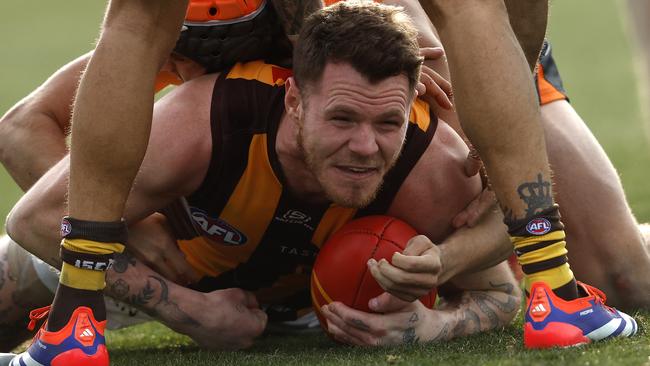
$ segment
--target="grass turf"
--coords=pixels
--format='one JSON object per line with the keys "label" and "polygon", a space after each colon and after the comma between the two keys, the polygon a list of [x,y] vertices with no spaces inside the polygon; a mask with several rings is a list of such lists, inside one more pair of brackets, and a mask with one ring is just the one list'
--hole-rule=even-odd
{"label": "grass turf", "polygon": [[[231,365],[414,365],[434,364],[455,365],[546,365],[554,363],[577,365],[643,365],[650,361],[650,346],[647,335],[643,332],[640,336],[630,339],[616,340],[575,348],[540,351],[530,351],[523,348],[521,338],[521,318],[512,325],[504,329],[439,344],[373,349],[363,349],[338,345],[321,334],[264,337],[250,350],[235,352],[210,352],[199,350],[186,338],[173,333],[159,324],[152,323],[109,333],[113,365],[201,365],[208,364]],[[648,313],[639,313],[637,317],[642,323],[646,321]]]}
{"label": "grass turf", "polygon": [[[250,350],[239,352],[208,352],[197,349],[188,338],[178,335],[155,323],[151,323],[108,333],[108,341],[114,365],[203,365],[207,364],[296,365],[308,364],[329,365],[415,365],[428,364],[543,365],[554,364],[607,365],[650,365],[650,336],[643,331],[637,338],[611,341],[574,349],[543,351],[526,351],[522,346],[520,317],[513,325],[501,330],[435,345],[378,349],[358,349],[336,345],[321,334],[302,336],[271,336],[263,338]],[[650,191],[646,182],[650,156],[639,112],[629,47],[616,2],[587,0],[554,1],[552,9],[549,36],[553,43],[555,55],[574,106],[592,129],[620,172],[631,206],[640,221],[650,221]],[[84,0],[67,0],[61,3],[38,0],[30,2],[0,2],[0,42],[5,50],[0,61],[0,111],[4,111],[33,89],[61,65],[90,48],[97,33],[103,3]],[[4,223],[4,216],[21,194],[4,171],[0,169],[0,223]],[[637,313],[640,326],[648,324],[650,313]]]}

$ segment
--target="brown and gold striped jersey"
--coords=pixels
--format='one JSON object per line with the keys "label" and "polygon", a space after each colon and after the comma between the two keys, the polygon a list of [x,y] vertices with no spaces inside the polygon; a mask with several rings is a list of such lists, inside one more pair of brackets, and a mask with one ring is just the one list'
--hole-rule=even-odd
{"label": "brown and gold striped jersey", "polygon": [[172,204],[164,211],[173,227],[180,247],[190,263],[204,278],[193,287],[205,291],[235,287],[255,292],[260,302],[297,309],[309,307],[309,274],[319,249],[331,234],[348,221],[355,217],[386,212],[402,183],[431,142],[437,126],[437,120],[426,103],[416,100],[412,109],[405,144],[397,163],[387,174],[381,189],[373,202],[359,210],[331,204],[315,204],[302,201],[294,196],[284,183],[284,177],[275,149],[275,138],[284,109],[284,81],[291,75],[291,71],[258,61],[237,65],[219,76],[214,87],[211,109],[211,126],[213,149],[208,172],[200,187],[191,195]]}

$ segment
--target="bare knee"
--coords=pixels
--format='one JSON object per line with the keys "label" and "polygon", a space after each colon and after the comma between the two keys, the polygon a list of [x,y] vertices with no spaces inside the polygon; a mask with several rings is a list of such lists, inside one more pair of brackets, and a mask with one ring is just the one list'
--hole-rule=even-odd
{"label": "bare knee", "polygon": [[646,253],[645,258],[632,258],[619,256],[618,260],[613,257],[600,263],[591,263],[595,271],[602,271],[601,276],[601,283],[592,283],[605,291],[608,297],[608,303],[619,308],[627,310],[650,309],[650,262]]}
{"label": "bare knee", "polygon": [[20,116],[24,110],[23,106],[19,102],[19,104],[10,109],[0,120],[0,160],[3,164],[13,157],[9,147],[13,145],[12,142],[18,139],[16,135],[19,131],[20,122],[21,120]]}
{"label": "bare knee", "polygon": [[648,246],[650,243],[650,224],[646,223],[644,223],[639,225],[639,229],[642,235],[644,242],[644,247],[646,250],[646,252],[650,253],[648,250],[650,249]]}
{"label": "bare knee", "polygon": [[40,210],[31,204],[20,201],[12,210],[8,216],[6,222],[6,233],[14,242],[19,243],[21,247],[36,255],[40,258],[52,265],[59,265],[60,260],[58,253],[59,248],[58,243],[58,234],[59,220],[62,215],[58,213],[52,214],[53,210],[49,210],[44,207]]}

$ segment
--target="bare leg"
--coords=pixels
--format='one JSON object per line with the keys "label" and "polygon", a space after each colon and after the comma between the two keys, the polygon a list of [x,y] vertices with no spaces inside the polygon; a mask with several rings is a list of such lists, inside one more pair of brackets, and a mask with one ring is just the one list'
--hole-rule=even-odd
{"label": "bare leg", "polygon": [[523,50],[530,68],[533,70],[539,58],[539,54],[546,34],[547,23],[548,19],[548,0],[505,0],[512,28]]}
{"label": "bare leg", "polygon": [[153,106],[154,82],[158,71],[170,53],[176,41],[188,1],[177,0],[155,1],[111,0],[106,17],[102,35],[80,84],[73,112],[69,209],[71,215],[79,219],[99,221],[116,221],[122,217],[125,202],[145,152],[149,137]]}
{"label": "bare leg", "polygon": [[608,301],[619,307],[650,307],[650,260],[644,239],[626,201],[618,174],[601,147],[582,120],[567,101],[557,101],[542,107],[542,112],[548,151],[556,185],[556,197],[562,208],[563,220],[566,225],[567,239],[572,268],[577,278],[603,289],[608,295]]}
{"label": "bare leg", "polygon": [[[126,200],[145,153],[150,133],[155,79],[157,73],[170,53],[177,39],[187,5],[187,0],[111,0],[105,17],[101,36],[80,83],[73,110],[70,177],[68,193],[70,218],[66,223],[66,232],[61,249],[70,258],[64,261],[58,288],[47,324],[48,330],[54,331],[63,328],[74,311],[82,306],[92,309],[95,317],[100,321],[105,320],[105,309],[101,290],[105,285],[105,271],[109,263],[109,256],[123,250],[126,239],[126,225],[121,220]],[[79,263],[88,263],[89,269]]]}
{"label": "bare leg", "polygon": [[457,108],[463,129],[481,153],[488,170],[490,178],[500,201],[510,215],[517,218],[525,217],[528,206],[518,197],[517,188],[524,182],[536,181],[540,173],[545,181],[551,181],[544,143],[540,112],[536,100],[532,75],[526,67],[524,55],[510,27],[506,9],[502,0],[482,1],[453,1],[433,1],[437,6],[436,16],[433,20],[446,47],[455,91]]}
{"label": "bare leg", "polygon": [[[456,106],[462,128],[483,159],[494,190],[501,205],[526,276],[527,290],[535,282],[546,282],[558,294],[566,299],[577,298],[574,276],[566,263],[564,235],[552,194],[551,175],[547,156],[540,111],[529,66],[520,44],[511,27],[507,9],[503,0],[430,0],[422,3],[436,25],[442,41],[446,48],[456,99]],[[545,230],[536,231],[540,221],[545,226]]]}
{"label": "bare leg", "polygon": [[[417,0],[385,0],[381,2],[388,5],[400,6],[404,8],[406,12],[412,19],[418,31],[418,42],[421,47],[443,47],[440,41],[433,25],[421,5]],[[434,104],[433,109],[435,114],[441,119],[449,124],[460,135],[466,140],[465,136],[460,127],[460,123],[454,110],[450,110],[442,108]],[[434,60],[424,60],[425,65],[429,66],[447,80],[450,80],[449,70],[446,57],[444,57]]]}

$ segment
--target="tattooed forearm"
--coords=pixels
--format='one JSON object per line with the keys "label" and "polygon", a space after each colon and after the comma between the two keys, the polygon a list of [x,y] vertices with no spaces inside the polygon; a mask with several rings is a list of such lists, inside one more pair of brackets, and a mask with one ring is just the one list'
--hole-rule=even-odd
{"label": "tattooed forearm", "polygon": [[[128,253],[124,252],[115,256],[112,270],[107,278],[107,294],[115,298],[129,303],[144,312],[163,321],[171,326],[181,324],[192,326],[201,326],[198,322],[185,312],[179,306],[170,296],[169,284],[165,279],[155,274],[144,265],[138,267],[137,259]],[[147,281],[142,284],[143,280]]]}
{"label": "tattooed forearm", "polygon": [[519,295],[512,283],[499,283],[495,284],[490,281],[490,286],[497,291],[468,291],[463,294],[461,303],[456,311],[458,316],[456,324],[451,332],[451,338],[463,336],[497,328],[505,325],[511,321],[519,308]]}
{"label": "tattooed forearm", "polygon": [[119,279],[114,283],[110,285],[110,290],[114,297],[118,298],[119,299],[123,299],[127,297],[129,293],[130,289],[130,287],[127,282],[122,279]]}
{"label": "tattooed forearm", "polygon": [[323,6],[322,2],[319,0],[272,0],[272,3],[280,22],[287,36],[293,36],[298,34],[306,17]]}
{"label": "tattooed forearm", "polygon": [[190,316],[190,315],[181,310],[177,304],[169,299],[169,291],[168,286],[165,280],[156,276],[148,276],[152,279],[157,281],[160,285],[161,289],[161,293],[159,301],[155,305],[156,312],[164,317],[169,322],[175,322],[195,326],[200,326],[201,324]]}
{"label": "tattooed forearm", "polygon": [[444,325],[442,330],[436,335],[434,337],[432,340],[432,342],[436,342],[446,340],[450,338],[449,332],[450,324],[448,324],[448,323]]}
{"label": "tattooed forearm", "polygon": [[126,252],[121,253],[117,253],[114,255],[113,270],[118,273],[123,273],[127,270],[129,265],[136,266],[136,259],[130,253]]}
{"label": "tattooed forearm", "polygon": [[510,295],[507,295],[505,301],[499,300],[497,297],[490,293],[482,292],[471,292],[469,296],[480,310],[483,316],[488,321],[487,325],[480,331],[492,329],[505,325],[507,321],[511,320],[518,308],[518,297]]}
{"label": "tattooed forearm", "polygon": [[132,289],[131,285],[123,279],[119,278],[109,285],[110,295],[118,299],[125,301],[138,308],[138,309],[171,325],[178,324],[182,324],[192,326],[201,326],[198,322],[180,308],[178,304],[171,299],[169,295],[169,286],[166,280],[158,276],[153,275],[149,275],[143,287],[139,290]]}
{"label": "tattooed forearm", "polygon": [[489,329],[493,329],[499,326],[499,318],[495,311],[488,303],[493,303],[494,299],[484,293],[474,292],[469,294],[473,300],[477,305],[483,314],[488,317],[489,325]]}
{"label": "tattooed forearm", "polygon": [[543,174],[539,173],[536,181],[526,182],[522,183],[517,189],[517,193],[526,206],[523,218],[519,218],[511,207],[502,206],[506,222],[514,222],[521,219],[525,220],[533,217],[553,205],[553,199],[551,191],[551,181],[543,179]]}
{"label": "tattooed forearm", "polygon": [[465,309],[461,314],[458,322],[451,332],[451,338],[453,338],[461,336],[478,332],[481,328],[481,324],[480,319],[477,313],[470,309]]}
{"label": "tattooed forearm", "polygon": [[515,293],[515,286],[511,283],[507,283],[496,284],[491,281],[489,283],[491,287],[505,293],[509,295],[514,295]]}
{"label": "tattooed forearm", "polygon": [[152,300],[154,296],[155,290],[148,279],[143,289],[136,294],[131,295],[129,301],[133,306],[143,307],[148,304]]}

